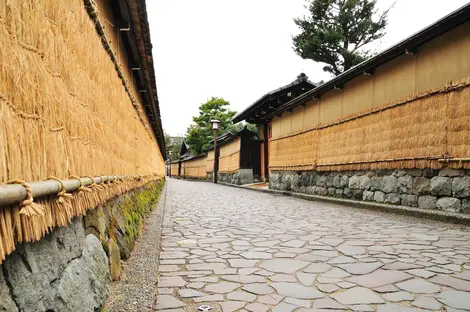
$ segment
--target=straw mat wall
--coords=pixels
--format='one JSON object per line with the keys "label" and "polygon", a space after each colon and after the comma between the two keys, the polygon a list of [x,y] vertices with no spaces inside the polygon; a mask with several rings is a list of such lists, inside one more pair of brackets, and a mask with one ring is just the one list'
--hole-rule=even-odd
{"label": "straw mat wall", "polygon": [[[401,100],[383,107],[372,109],[329,124],[319,125],[314,128],[270,140],[270,170],[350,170],[406,168],[439,168],[446,166],[461,168],[470,168],[470,106],[470,78],[456,83],[452,83],[441,89],[436,89]],[[455,158],[447,162],[442,160]]]}
{"label": "straw mat wall", "polygon": [[206,172],[210,173],[214,171],[214,150],[209,150],[206,157]]}
{"label": "straw mat wall", "polygon": [[32,0],[18,1],[9,0],[0,2],[0,180],[3,184],[12,179],[28,181],[43,180],[51,176],[66,180],[73,176],[132,175],[140,177],[108,185],[101,189],[93,188],[85,190],[71,198],[65,196],[39,200],[45,206],[29,217],[19,213],[19,207],[4,207],[0,213],[0,259],[13,250],[16,242],[28,242],[38,240],[54,226],[65,226],[73,216],[82,214],[111,197],[164,176],[164,162],[146,116],[140,104],[134,88],[130,88],[131,82],[125,82],[117,75],[122,65],[113,63],[103,45],[108,39],[99,37],[82,0]]}
{"label": "straw mat wall", "polygon": [[220,146],[219,169],[219,173],[230,173],[238,171],[240,167],[240,155],[241,139],[237,138],[236,140],[226,145]]}
{"label": "straw mat wall", "polygon": [[178,176],[178,170],[179,164],[177,163],[172,163],[171,166],[171,176]]}
{"label": "straw mat wall", "polygon": [[207,157],[205,156],[185,161],[183,162],[182,167],[182,175],[184,175],[184,177],[195,178],[204,178],[207,176],[206,167],[206,161]]}

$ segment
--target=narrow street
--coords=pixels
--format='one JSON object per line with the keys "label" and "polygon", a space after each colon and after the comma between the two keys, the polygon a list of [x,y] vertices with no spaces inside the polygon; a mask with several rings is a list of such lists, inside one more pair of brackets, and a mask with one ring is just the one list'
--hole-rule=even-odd
{"label": "narrow street", "polygon": [[[207,304],[216,310],[227,312],[240,311],[264,312],[270,310],[277,312],[308,308],[312,311],[350,310],[355,311],[445,311],[470,310],[470,233],[452,225],[413,218],[301,200],[202,182],[191,182],[169,179],[167,185],[158,276],[156,310],[195,311],[200,305]],[[142,254],[149,247],[139,246],[135,252]],[[147,228],[143,240],[148,233],[154,233]],[[126,275],[134,275],[130,270]]]}

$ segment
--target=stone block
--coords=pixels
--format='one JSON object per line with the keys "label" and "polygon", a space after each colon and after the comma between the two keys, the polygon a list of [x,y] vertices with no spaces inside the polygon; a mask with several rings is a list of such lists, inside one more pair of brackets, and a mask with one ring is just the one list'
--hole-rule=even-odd
{"label": "stone block", "polygon": [[453,177],[464,176],[465,174],[464,170],[449,168],[442,168],[439,172],[439,176],[446,177]]}
{"label": "stone block", "polygon": [[348,188],[345,188],[343,191],[343,193],[344,197],[349,198],[353,197],[352,196],[352,190]]}
{"label": "stone block", "polygon": [[238,178],[235,180],[239,180],[239,184],[243,185],[245,184],[249,184],[253,183],[254,179],[253,174],[253,170],[251,169],[240,169],[238,173],[237,174]]}
{"label": "stone block", "polygon": [[337,175],[333,177],[333,186],[336,188],[341,188],[341,176]]}
{"label": "stone block", "polygon": [[349,188],[352,189],[359,189],[360,183],[360,181],[359,176],[353,175],[355,176],[350,177],[349,180]]}
{"label": "stone block", "polygon": [[373,177],[372,177],[370,182],[371,184],[370,190],[373,191],[380,191],[382,188],[382,181],[383,177],[381,176],[375,176]]}
{"label": "stone block", "polygon": [[319,186],[325,187],[326,185],[327,177],[323,175],[320,175],[316,177],[316,185]]}
{"label": "stone block", "polygon": [[385,202],[385,193],[381,191],[376,191],[374,194],[374,201],[381,203]]}
{"label": "stone block", "polygon": [[406,175],[398,178],[399,188],[399,192],[403,194],[408,194],[412,193],[413,187],[413,177],[408,175]]}
{"label": "stone block", "polygon": [[334,177],[330,175],[329,175],[327,176],[326,177],[326,186],[328,187],[332,187],[333,185],[333,181]]}
{"label": "stone block", "polygon": [[434,169],[431,169],[427,168],[429,169],[424,169],[423,172],[423,176],[427,178],[431,178],[437,176],[439,173],[439,171]]}
{"label": "stone block", "polygon": [[470,199],[466,198],[468,199],[463,199],[461,203],[462,207],[462,211],[466,213],[470,213]]}
{"label": "stone block", "polygon": [[342,177],[341,175],[340,186],[340,187],[344,189],[344,188],[348,187],[349,183],[349,177],[347,175],[343,175]]}
{"label": "stone block", "polygon": [[430,192],[430,179],[423,177],[415,177],[413,183],[413,189],[412,193],[415,195],[428,195]]}
{"label": "stone block", "polygon": [[467,176],[463,177],[458,177],[454,178],[452,184],[452,188],[453,196],[462,198],[465,197],[470,197],[470,176]]}
{"label": "stone block", "polygon": [[392,175],[388,175],[390,176],[384,176],[382,179],[382,191],[386,193],[394,193],[398,192],[399,186],[398,182],[398,178]]}
{"label": "stone block", "polygon": [[363,190],[361,189],[353,189],[352,192],[352,198],[356,199],[357,200],[362,200],[363,194]]}
{"label": "stone block", "polygon": [[461,203],[459,199],[450,197],[444,197],[437,200],[437,205],[438,209],[448,212],[460,212],[461,210]]}
{"label": "stone block", "polygon": [[396,193],[388,193],[390,194],[386,194],[384,200],[385,204],[386,203],[398,205],[396,204],[400,204],[401,198],[400,200],[400,195]]}
{"label": "stone block", "polygon": [[15,303],[12,298],[8,286],[5,281],[2,269],[2,267],[0,264],[0,311],[10,312],[18,312],[18,308],[16,307]]}
{"label": "stone block", "polygon": [[303,172],[300,178],[300,182],[302,186],[307,187],[310,185],[310,174],[307,172]]}
{"label": "stone block", "polygon": [[328,189],[324,187],[317,187],[316,190],[317,194],[323,196],[327,196],[328,194]]}
{"label": "stone block", "polygon": [[343,197],[343,191],[344,193],[343,189],[337,188],[335,193],[336,197]]}
{"label": "stone block", "polygon": [[401,204],[404,206],[414,207],[418,206],[418,196],[414,195],[407,194],[403,194],[401,195],[402,199]]}
{"label": "stone block", "polygon": [[364,191],[363,193],[363,197],[362,199],[366,201],[374,201],[374,192],[370,191]]}
{"label": "stone block", "polygon": [[392,174],[397,177],[402,177],[406,175],[408,173],[404,170],[397,170]]}
{"label": "stone block", "polygon": [[445,177],[433,177],[431,180],[430,186],[430,190],[432,195],[441,196],[451,196],[452,194],[452,179]]}
{"label": "stone block", "polygon": [[418,177],[422,176],[423,173],[422,170],[418,169],[410,169],[406,170],[407,174],[407,175],[413,176],[411,177]]}
{"label": "stone block", "polygon": [[116,281],[120,279],[122,267],[121,269],[121,260],[120,251],[118,245],[115,240],[112,238],[110,239],[109,239],[107,243],[108,247],[108,255],[110,271],[111,277],[113,281]]}
{"label": "stone block", "polygon": [[437,199],[435,196],[431,196],[427,195],[429,196],[419,196],[418,199],[418,207],[424,209],[436,209],[437,207]]}
{"label": "stone block", "polygon": [[329,189],[328,187],[328,195],[331,196],[335,196],[336,192],[336,189],[334,187],[330,187]]}
{"label": "stone block", "polygon": [[107,239],[107,224],[105,215],[103,211],[103,207],[101,205],[95,209],[88,211],[85,217],[85,225],[87,234],[93,234],[98,237],[101,241],[105,242]]}

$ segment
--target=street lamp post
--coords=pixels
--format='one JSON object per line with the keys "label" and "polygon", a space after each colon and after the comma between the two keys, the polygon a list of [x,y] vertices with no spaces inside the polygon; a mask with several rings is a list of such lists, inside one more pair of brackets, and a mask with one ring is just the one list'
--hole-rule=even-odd
{"label": "street lamp post", "polygon": [[214,162],[213,177],[213,181],[216,185],[217,181],[217,176],[218,166],[217,161],[218,163],[217,150],[217,131],[219,130],[220,124],[222,122],[218,121],[220,120],[215,119],[211,120],[213,126],[214,144]]}

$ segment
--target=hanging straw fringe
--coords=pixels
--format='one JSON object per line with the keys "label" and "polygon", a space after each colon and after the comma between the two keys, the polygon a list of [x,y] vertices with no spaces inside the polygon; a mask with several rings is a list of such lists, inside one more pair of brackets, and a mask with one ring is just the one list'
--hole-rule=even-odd
{"label": "hanging straw fringe", "polygon": [[19,214],[25,215],[29,217],[40,216],[44,216],[45,214],[45,207],[42,205],[34,202],[34,201],[31,188],[28,183],[22,180],[12,180],[7,182],[7,184],[20,184],[26,189],[27,195],[26,199],[22,202],[20,204],[20,209]]}

